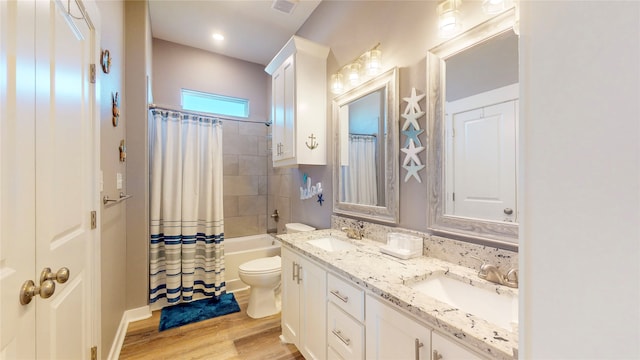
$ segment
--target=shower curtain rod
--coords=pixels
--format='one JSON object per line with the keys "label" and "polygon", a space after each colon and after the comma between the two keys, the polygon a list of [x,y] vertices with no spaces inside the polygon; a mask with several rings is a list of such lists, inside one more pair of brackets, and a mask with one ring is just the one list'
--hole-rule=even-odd
{"label": "shower curtain rod", "polygon": [[250,123],[264,124],[264,125],[268,126],[272,125],[270,121],[262,121],[244,120],[219,116],[211,113],[191,111],[181,109],[177,109],[173,107],[150,103],[148,105],[149,109],[160,109],[173,111],[199,116],[208,117],[225,121],[232,121]]}

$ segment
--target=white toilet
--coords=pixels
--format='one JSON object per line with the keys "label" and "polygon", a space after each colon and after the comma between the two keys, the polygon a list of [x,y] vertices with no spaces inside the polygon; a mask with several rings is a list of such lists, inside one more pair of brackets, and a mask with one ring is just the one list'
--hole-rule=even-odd
{"label": "white toilet", "polygon": [[[247,312],[247,315],[252,318],[260,318],[276,314],[281,311],[281,295],[280,291],[281,275],[281,260],[280,256],[274,256],[251,260],[240,265],[238,272],[240,279],[251,287],[251,290]],[[292,233],[315,230],[315,228],[299,223],[286,224],[286,229],[287,233]]]}

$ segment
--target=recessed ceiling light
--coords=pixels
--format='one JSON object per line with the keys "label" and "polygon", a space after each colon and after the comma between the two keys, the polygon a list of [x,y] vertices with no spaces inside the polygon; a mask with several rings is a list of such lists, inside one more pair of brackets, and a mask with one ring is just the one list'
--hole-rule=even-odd
{"label": "recessed ceiling light", "polygon": [[220,41],[224,40],[224,36],[222,34],[218,33],[214,33],[212,36],[214,40],[219,41]]}

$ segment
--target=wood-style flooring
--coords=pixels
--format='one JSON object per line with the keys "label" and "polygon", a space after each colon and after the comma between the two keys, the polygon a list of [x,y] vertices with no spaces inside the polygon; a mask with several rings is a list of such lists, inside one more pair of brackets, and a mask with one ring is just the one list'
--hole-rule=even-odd
{"label": "wood-style flooring", "polygon": [[252,319],[246,315],[249,290],[234,293],[241,308],[240,312],[226,315],[159,332],[160,310],[154,311],[151,318],[135,322],[129,324],[126,335],[120,355],[120,359],[185,359],[256,360],[260,359],[289,360],[304,360],[294,345],[281,343],[279,339],[281,331],[279,314],[260,319]]}

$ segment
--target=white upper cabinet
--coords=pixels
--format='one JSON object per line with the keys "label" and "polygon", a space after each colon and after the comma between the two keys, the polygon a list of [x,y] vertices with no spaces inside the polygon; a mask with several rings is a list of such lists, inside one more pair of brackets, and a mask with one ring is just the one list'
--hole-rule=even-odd
{"label": "white upper cabinet", "polygon": [[326,130],[326,59],[330,48],[294,35],[268,65],[264,70],[272,76],[272,141],[273,163],[274,167],[287,166],[296,166],[300,164],[315,165],[326,165],[326,153],[329,145]]}

